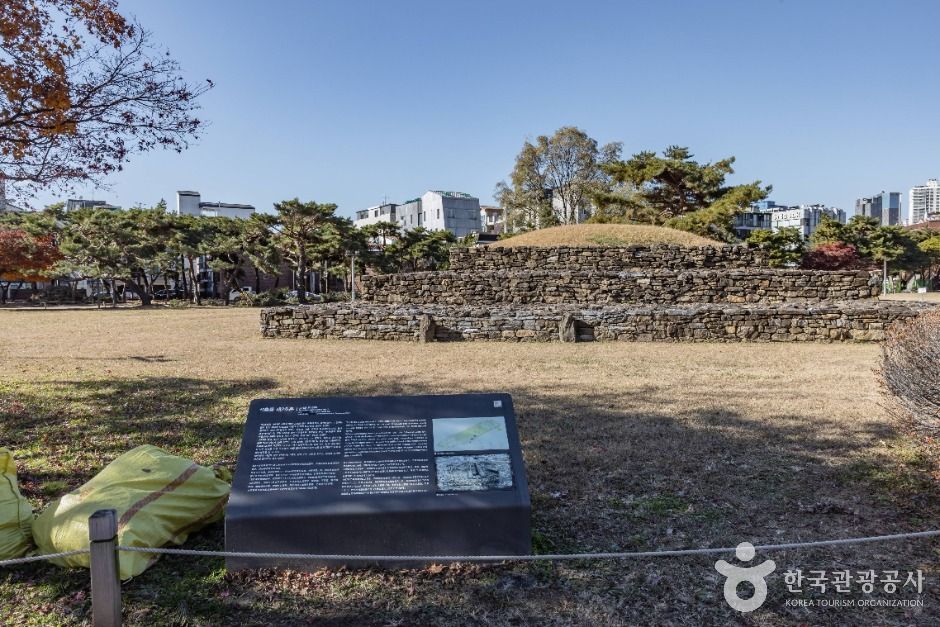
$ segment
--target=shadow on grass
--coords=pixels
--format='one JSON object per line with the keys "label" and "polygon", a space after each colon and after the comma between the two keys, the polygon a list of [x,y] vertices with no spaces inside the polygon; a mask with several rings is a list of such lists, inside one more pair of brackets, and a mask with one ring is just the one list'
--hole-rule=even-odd
{"label": "shadow on grass", "polygon": [[[887,422],[852,424],[832,417],[779,412],[752,418],[724,407],[687,407],[671,390],[653,386],[618,394],[524,385],[513,392],[532,498],[534,534],[540,551],[647,550],[807,540],[913,531],[940,518],[940,502],[926,466],[904,448],[904,438]],[[124,587],[128,624],[401,624],[468,623],[571,624],[636,623],[709,624],[738,622],[739,617],[723,603],[713,557],[624,562],[473,566],[395,571],[224,574],[222,560],[167,557]],[[132,445],[148,442],[208,462],[235,460],[248,401],[277,387],[272,380],[214,381],[146,377],[138,379],[63,381],[0,394],[0,440],[25,453],[29,479],[38,483],[57,479],[82,480]],[[937,562],[929,541],[855,547],[830,547],[774,553],[779,571],[768,580],[772,591],[757,623],[836,622],[910,623],[910,617],[890,608],[820,609],[810,616],[788,606],[781,573],[788,567],[909,570]],[[86,619],[87,608],[69,609],[68,598],[87,587],[87,575],[43,566],[0,577],[0,590],[39,590],[39,580],[48,582],[42,594],[65,621]],[[440,387],[405,376],[384,384],[347,382],[342,389],[310,389],[309,396],[441,393]],[[187,547],[217,549],[223,545],[220,524],[194,536]],[[939,617],[936,602],[917,618]],[[484,391],[483,386],[469,381],[460,391]],[[94,457],[69,454],[87,447]]]}
{"label": "shadow on grass", "polygon": [[261,378],[232,381],[150,376],[129,379],[119,378],[56,381],[38,384],[21,384],[9,392],[0,391],[0,442],[17,452],[26,493],[30,496],[51,495],[35,492],[34,483],[62,482],[70,488],[84,482],[114,458],[139,444],[152,444],[175,453],[192,456],[202,463],[234,463],[249,400],[277,387],[273,379]]}
{"label": "shadow on grass", "polygon": [[178,360],[162,355],[128,355],[130,356],[110,357],[87,357],[81,356],[71,358],[77,361],[132,361],[144,363],[166,363]]}

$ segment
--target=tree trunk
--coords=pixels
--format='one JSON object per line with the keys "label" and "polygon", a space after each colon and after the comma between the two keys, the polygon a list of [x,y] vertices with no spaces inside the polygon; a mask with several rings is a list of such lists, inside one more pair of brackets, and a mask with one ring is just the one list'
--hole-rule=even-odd
{"label": "tree trunk", "polygon": [[180,259],[180,267],[177,272],[177,277],[181,284],[184,296],[189,296],[189,291],[186,278],[186,269],[185,259],[181,254]]}
{"label": "tree trunk", "polygon": [[226,271],[219,271],[219,283],[223,285],[223,288],[221,297],[223,300],[223,305],[227,307],[229,304],[231,289],[225,289],[224,286],[228,285],[230,280],[229,273]]}
{"label": "tree trunk", "polygon": [[[224,292],[224,297],[226,306],[229,305],[229,294],[233,291],[241,292],[241,287],[238,282],[235,272],[226,272],[227,282],[227,288]],[[245,296],[240,294],[238,298],[242,298]]]}
{"label": "tree trunk", "polygon": [[141,301],[141,305],[144,307],[150,306],[152,301],[152,296],[141,283],[130,278],[124,280],[126,286],[130,286],[133,291],[137,294]]}
{"label": "tree trunk", "polygon": [[187,257],[188,263],[188,270],[193,296],[193,303],[198,306],[201,305],[201,298],[199,282],[198,282],[195,271],[195,265],[191,256]]}
{"label": "tree trunk", "polygon": [[301,283],[297,287],[298,301],[301,305],[307,303],[306,295],[308,282],[307,278],[308,274],[306,253],[302,246],[299,247],[298,264],[298,283]]}

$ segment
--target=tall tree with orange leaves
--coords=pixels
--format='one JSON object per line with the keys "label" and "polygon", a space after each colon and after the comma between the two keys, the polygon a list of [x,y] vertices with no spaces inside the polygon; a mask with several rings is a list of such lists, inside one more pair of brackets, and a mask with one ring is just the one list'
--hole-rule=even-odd
{"label": "tall tree with orange leaves", "polygon": [[161,147],[182,151],[198,133],[203,122],[195,116],[198,98],[212,83],[191,84],[182,78],[179,65],[167,52],[154,48],[149,31],[118,13],[116,0],[1,0],[0,5],[0,174],[22,195],[40,188],[66,189],[77,183],[97,183],[116,170],[133,154]]}
{"label": "tall tree with orange leaves", "polygon": [[14,282],[36,282],[47,278],[53,267],[62,257],[52,235],[35,236],[22,229],[4,227],[0,224],[0,303],[5,302],[10,284]]}

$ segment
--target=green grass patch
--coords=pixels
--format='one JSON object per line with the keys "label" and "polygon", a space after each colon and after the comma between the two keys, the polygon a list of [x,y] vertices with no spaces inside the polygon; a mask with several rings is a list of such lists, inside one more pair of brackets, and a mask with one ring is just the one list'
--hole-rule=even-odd
{"label": "green grass patch", "polygon": [[662,494],[654,496],[637,498],[631,505],[633,515],[639,518],[661,518],[686,512],[689,508],[690,503],[686,499],[674,494]]}

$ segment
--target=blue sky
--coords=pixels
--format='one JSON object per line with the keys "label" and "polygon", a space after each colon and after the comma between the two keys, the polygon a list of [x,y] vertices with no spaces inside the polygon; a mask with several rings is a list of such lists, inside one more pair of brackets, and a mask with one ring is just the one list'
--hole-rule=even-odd
{"label": "blue sky", "polygon": [[122,0],[122,11],[135,15],[175,57],[191,80],[212,79],[217,86],[203,98],[200,115],[211,122],[200,142],[185,153],[159,152],[138,156],[102,190],[82,189],[78,192],[125,206],[154,204],[162,197],[172,204],[178,189],[198,189],[205,200],[249,203],[267,211],[279,199],[295,197],[337,203],[345,216],[385,198],[399,202],[433,188],[466,191],[489,203],[495,182],[507,177],[523,141],[565,125],[578,125],[600,142],[623,141],[625,154],[677,144],[689,146],[701,161],[737,156],[735,182],[759,179],[774,185],[773,200],[790,203],[820,202],[852,210],[855,197],[884,190],[903,191],[940,174],[940,83],[938,79],[940,2],[786,1],[742,0],[630,2],[366,1]]}

